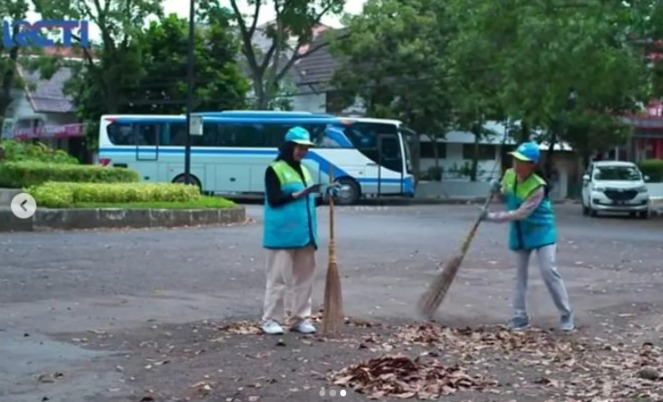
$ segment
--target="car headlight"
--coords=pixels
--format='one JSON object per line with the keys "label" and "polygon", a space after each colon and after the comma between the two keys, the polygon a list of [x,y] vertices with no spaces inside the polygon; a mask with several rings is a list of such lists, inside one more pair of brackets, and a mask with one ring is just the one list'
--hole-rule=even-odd
{"label": "car headlight", "polygon": [[605,191],[605,187],[594,185],[592,188],[593,191],[598,191],[600,192]]}
{"label": "car headlight", "polygon": [[639,186],[641,187],[637,187],[636,189],[638,193],[644,193],[648,192],[648,190],[647,186]]}

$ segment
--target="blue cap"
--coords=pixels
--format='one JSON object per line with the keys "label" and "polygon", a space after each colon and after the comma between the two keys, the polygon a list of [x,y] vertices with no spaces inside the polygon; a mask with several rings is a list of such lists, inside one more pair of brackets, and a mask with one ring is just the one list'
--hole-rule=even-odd
{"label": "blue cap", "polygon": [[514,157],[519,160],[527,162],[538,163],[540,156],[540,152],[539,147],[536,143],[532,142],[525,142],[518,146],[516,150],[509,153]]}
{"label": "blue cap", "polygon": [[285,142],[292,142],[303,145],[311,146],[315,145],[310,139],[310,135],[308,131],[301,127],[297,126],[290,129],[287,133],[285,137]]}

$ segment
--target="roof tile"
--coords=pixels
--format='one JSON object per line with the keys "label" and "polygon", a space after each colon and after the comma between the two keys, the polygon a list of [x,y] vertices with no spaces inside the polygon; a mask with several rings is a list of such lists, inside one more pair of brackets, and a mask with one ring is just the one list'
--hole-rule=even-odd
{"label": "roof tile", "polygon": [[[327,35],[320,35],[310,44],[310,49],[314,49],[319,46],[323,46],[312,53],[302,58],[297,64],[297,69],[302,77],[297,85],[307,85],[328,83],[331,79],[333,75],[340,63],[331,55],[328,43]],[[338,35],[346,30],[341,29],[339,30],[328,30],[334,35]]]}
{"label": "roof tile", "polygon": [[63,91],[64,85],[71,76],[71,69],[65,67],[61,68],[48,80],[42,79],[39,71],[30,72],[26,69],[19,67],[19,72],[24,80],[34,85],[34,91],[26,85],[26,91],[29,99],[35,112],[50,113],[70,113],[75,111],[75,107],[70,98],[65,95]]}

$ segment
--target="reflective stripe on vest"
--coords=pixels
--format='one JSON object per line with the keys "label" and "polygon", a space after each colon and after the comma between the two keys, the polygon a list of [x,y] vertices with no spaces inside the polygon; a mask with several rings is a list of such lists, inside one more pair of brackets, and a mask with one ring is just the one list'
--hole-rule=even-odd
{"label": "reflective stripe on vest", "polygon": [[[304,247],[312,243],[317,246],[317,221],[315,205],[315,194],[310,194],[307,198],[298,199],[276,208],[271,207],[265,198],[264,211],[264,227],[263,246],[267,248],[293,248]],[[301,166],[306,183],[301,178],[298,172],[284,161],[277,161],[270,165],[279,179],[282,192],[291,193],[303,190],[307,186],[314,182],[308,170],[303,164]],[[307,199],[308,197],[308,210],[307,207]]]}
{"label": "reflective stripe on vest", "polygon": [[[555,243],[557,239],[557,233],[554,214],[551,203],[548,197],[544,197],[538,207],[524,220],[512,222],[510,226],[509,237],[509,248],[513,250],[530,249],[534,249]],[[514,169],[509,169],[505,172],[502,182],[502,186],[505,197],[508,210],[517,210],[528,197],[537,189],[546,184],[544,179],[533,173],[528,179],[521,183],[518,183]]]}

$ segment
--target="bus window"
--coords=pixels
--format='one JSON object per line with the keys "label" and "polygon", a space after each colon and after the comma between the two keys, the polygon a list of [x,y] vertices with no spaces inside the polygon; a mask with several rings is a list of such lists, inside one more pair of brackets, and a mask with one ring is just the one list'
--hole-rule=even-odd
{"label": "bus window", "polygon": [[345,135],[352,143],[355,148],[374,162],[380,164],[385,168],[398,172],[403,170],[403,161],[400,144],[399,134],[396,126],[392,124],[357,122],[346,127],[343,131]]}
{"label": "bus window", "polygon": [[324,148],[353,148],[353,144],[347,137],[342,127],[327,126],[326,128],[318,127],[314,135],[312,134],[313,141],[315,142],[317,147]]}
{"label": "bus window", "polygon": [[[204,123],[203,128],[203,136],[191,136],[191,146],[216,146],[216,141],[218,141],[217,126],[215,123]],[[187,127],[186,123],[169,123],[169,141],[168,145],[177,146],[186,146]]]}
{"label": "bus window", "polygon": [[169,130],[170,138],[169,145],[178,146],[185,146],[186,142],[186,123],[169,123]]}
{"label": "bus window", "polygon": [[135,145],[144,145],[153,146],[157,145],[158,132],[161,124],[156,122],[145,122],[143,123],[137,123],[134,125],[134,129],[136,136],[136,141]]}
{"label": "bus window", "polygon": [[233,125],[227,127],[231,134],[232,142],[231,146],[242,147],[264,147],[264,135],[263,133],[264,129],[262,125]]}
{"label": "bus window", "polygon": [[131,124],[126,123],[114,122],[110,124],[106,128],[109,141],[114,145],[135,145],[136,143],[134,133]]}

